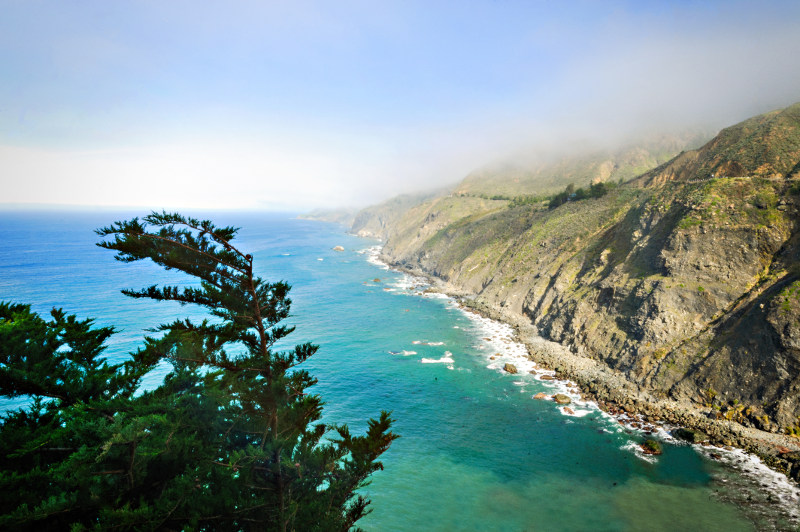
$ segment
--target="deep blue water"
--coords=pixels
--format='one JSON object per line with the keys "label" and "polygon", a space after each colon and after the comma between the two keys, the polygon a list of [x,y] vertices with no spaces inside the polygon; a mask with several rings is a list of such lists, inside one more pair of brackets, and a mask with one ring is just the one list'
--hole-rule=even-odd
{"label": "deep blue water", "polygon": [[[552,402],[531,399],[539,391],[551,394],[557,389],[526,372],[513,376],[498,369],[508,359],[523,367],[513,344],[502,342],[503,329],[469,316],[448,299],[423,294],[407,277],[371,263],[365,250],[377,243],[347,235],[342,226],[295,219],[287,214],[216,213],[210,217],[219,224],[242,226],[238,247],[253,254],[259,275],[270,280],[284,279],[293,285],[292,344],[311,340],[321,348],[306,366],[320,381],[314,390],[326,399],[325,420],[364,430],[366,418],[391,409],[400,438],[383,457],[386,470],[376,474],[366,491],[373,501],[373,512],[358,525],[378,531],[581,530],[751,530],[766,526],[775,510],[764,503],[754,509],[737,502],[737,494],[750,488],[746,479],[686,446],[666,444],[663,456],[649,461],[633,449],[642,436],[629,432],[589,405],[573,405],[579,416],[568,416]],[[95,228],[142,213],[0,212],[0,299],[31,303],[35,311],[46,313],[54,306],[118,329],[107,350],[107,357],[118,360],[137,347],[147,328],[198,312],[180,305],[125,298],[119,289],[188,281],[179,274],[163,271],[149,263],[122,264],[109,251],[96,247]],[[752,521],[759,511],[767,521]],[[163,375],[155,374],[151,386]],[[755,499],[765,499],[756,489]]]}

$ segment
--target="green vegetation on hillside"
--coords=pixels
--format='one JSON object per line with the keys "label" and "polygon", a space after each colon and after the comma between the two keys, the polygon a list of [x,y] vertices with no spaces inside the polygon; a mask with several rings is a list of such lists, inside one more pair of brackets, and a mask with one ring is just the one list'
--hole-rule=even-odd
{"label": "green vegetation on hillside", "polygon": [[587,189],[580,187],[576,189],[574,184],[570,184],[565,187],[564,191],[558,193],[547,195],[546,194],[509,196],[498,194],[491,195],[485,194],[479,194],[459,193],[454,196],[463,198],[474,197],[496,201],[508,201],[508,208],[512,208],[529,205],[537,205],[546,206],[551,209],[555,208],[569,201],[578,201],[591,198],[598,198],[604,196],[611,189],[617,186],[617,183],[611,183],[597,182],[589,185]]}
{"label": "green vegetation on hillside", "polygon": [[[431,257],[441,272],[495,265],[509,257],[507,268],[509,279],[520,276],[540,252],[545,251],[550,254],[573,241],[591,235],[639,197],[640,190],[626,187],[612,187],[607,189],[611,192],[594,201],[569,201],[559,209],[535,208],[524,205],[464,217],[447,225],[420,245],[419,253]],[[494,268],[495,278],[499,274]]]}
{"label": "green vegetation on hillside", "polygon": [[715,178],[733,178],[740,177],[782,179],[797,177],[800,172],[800,102],[785,109],[758,116],[724,129],[713,139],[701,148],[682,155],[642,176],[639,180],[644,187],[668,181],[702,181]]}
{"label": "green vegetation on hillside", "polygon": [[593,183],[601,182],[610,183],[630,180],[670,160],[679,152],[699,146],[709,138],[706,134],[693,132],[680,135],[669,135],[647,138],[634,144],[614,149],[599,149],[589,146],[576,146],[564,150],[560,155],[546,154],[531,157],[533,162],[490,166],[472,173],[454,188],[454,193],[490,198],[510,200],[528,196],[550,196],[559,192],[566,183],[573,183],[578,187],[586,187]]}
{"label": "green vegetation on hillside", "polygon": [[800,103],[785,109],[759,116],[723,130],[715,140],[712,149],[696,173],[697,178],[703,179],[711,176],[720,177],[738,177],[745,176],[764,177],[787,176],[797,172],[800,156]]}
{"label": "green vegetation on hillside", "polygon": [[569,201],[578,201],[591,198],[600,198],[607,194],[609,189],[615,185],[601,182],[591,184],[587,190],[580,188],[575,189],[573,184],[567,185],[565,190],[553,196],[549,199],[548,208],[553,209]]}
{"label": "green vegetation on hillside", "polygon": [[[449,198],[428,201],[397,215],[398,223],[385,231],[389,238],[383,252],[389,261],[441,277],[458,289],[473,293],[481,306],[520,317],[546,338],[573,346],[575,351],[619,370],[635,384],[661,396],[697,401],[698,392],[712,387],[736,403],[735,420],[771,430],[794,431],[800,411],[800,396],[792,379],[800,365],[796,350],[800,327],[797,283],[800,236],[796,222],[800,208],[800,104],[732,125],[699,149],[682,152],[636,178],[621,184],[608,177],[621,168],[596,155],[560,160],[526,172],[519,168],[485,170],[466,178]],[[625,167],[635,168],[633,156]]]}
{"label": "green vegetation on hillside", "polygon": [[731,227],[742,226],[768,227],[782,221],[786,216],[781,210],[781,197],[786,191],[786,182],[761,178],[714,178],[699,183],[687,185],[686,190],[681,197],[690,210],[681,222],[681,227],[695,226],[705,223],[712,227],[727,226]]}

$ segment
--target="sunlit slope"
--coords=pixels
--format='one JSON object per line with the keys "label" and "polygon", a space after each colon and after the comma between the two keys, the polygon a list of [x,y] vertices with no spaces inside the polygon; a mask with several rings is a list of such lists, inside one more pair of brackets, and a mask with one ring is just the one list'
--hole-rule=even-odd
{"label": "sunlit slope", "polygon": [[[686,152],[640,178],[613,189],[602,198],[573,201],[549,210],[543,202],[509,208],[510,202],[497,201],[483,209],[465,208],[460,219],[458,202],[477,198],[455,197],[417,205],[392,225],[384,252],[388,261],[448,280],[454,288],[468,290],[496,309],[527,317],[545,337],[571,345],[575,352],[600,360],[657,395],[689,400],[722,416],[765,429],[800,432],[800,237],[797,225],[800,201],[796,175],[800,163],[798,105],[732,126],[698,150]],[[448,217],[439,217],[441,205],[448,205]]]}
{"label": "sunlit slope", "polygon": [[431,199],[447,193],[441,191],[437,192],[401,195],[390,199],[379,204],[363,209],[356,214],[351,227],[351,232],[363,237],[377,238],[382,240],[386,239],[390,230],[405,214],[410,209]]}
{"label": "sunlit slope", "polygon": [[743,177],[784,178],[797,175],[800,156],[800,102],[787,108],[751,118],[737,125],[724,129],[712,140],[698,150],[687,152],[665,165],[645,174],[639,181],[644,185],[653,185],[669,181],[703,180],[713,177]]}
{"label": "sunlit slope", "polygon": [[352,225],[352,232],[364,236],[376,237],[388,242],[389,247],[396,246],[409,250],[424,243],[428,238],[451,223],[490,213],[519,201],[546,206],[548,196],[562,190],[568,183],[580,188],[594,182],[616,183],[642,174],[693,145],[697,145],[704,134],[695,132],[681,135],[665,135],[652,138],[614,150],[599,150],[573,146],[569,151],[574,154],[554,156],[543,154],[536,157],[540,162],[526,165],[512,164],[494,165],[474,172],[454,186],[429,193],[402,195],[359,211]]}
{"label": "sunlit slope", "polygon": [[642,174],[670,160],[681,151],[697,147],[711,136],[703,133],[695,132],[681,135],[670,135],[656,136],[614,149],[593,149],[588,147],[572,146],[559,155],[543,154],[534,158],[539,160],[526,165],[518,164],[495,165],[473,172],[454,188],[454,193],[489,197],[551,194],[563,189],[566,184],[573,183],[576,187],[589,185],[594,182],[611,182],[626,181]]}

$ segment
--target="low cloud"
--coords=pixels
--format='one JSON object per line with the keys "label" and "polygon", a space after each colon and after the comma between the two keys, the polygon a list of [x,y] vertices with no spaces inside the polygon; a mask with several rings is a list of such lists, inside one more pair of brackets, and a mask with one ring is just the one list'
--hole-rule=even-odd
{"label": "low cloud", "polygon": [[[222,12],[180,2],[123,12],[109,4],[103,12],[70,14],[72,25],[62,25],[29,11],[15,17],[18,34],[0,38],[0,59],[8,58],[10,82],[0,89],[0,160],[3,166],[4,202],[127,205],[167,207],[271,208],[364,205],[398,194],[455,183],[476,168],[501,161],[523,160],[576,146],[612,144],[656,133],[700,128],[711,131],[800,100],[800,4],[785,2],[758,4],[732,1],[654,6],[622,2],[549,6],[506,3],[477,4],[461,8],[396,3],[384,10],[354,1],[337,4],[336,10],[316,1],[267,8],[247,1]],[[30,20],[37,20],[46,33],[36,34]]]}

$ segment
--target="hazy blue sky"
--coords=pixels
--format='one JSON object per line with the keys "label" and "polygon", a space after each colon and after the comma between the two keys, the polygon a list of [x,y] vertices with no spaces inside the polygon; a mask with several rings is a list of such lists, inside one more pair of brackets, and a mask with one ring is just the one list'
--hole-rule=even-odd
{"label": "hazy blue sky", "polygon": [[476,167],[535,146],[554,145],[577,138],[616,138],[650,128],[698,124],[727,125],[756,113],[800,101],[800,2],[687,1],[683,2],[348,1],[72,1],[0,0],[0,203],[49,203],[147,206],[156,208],[217,207],[268,208],[366,204],[402,192],[455,181]]}

